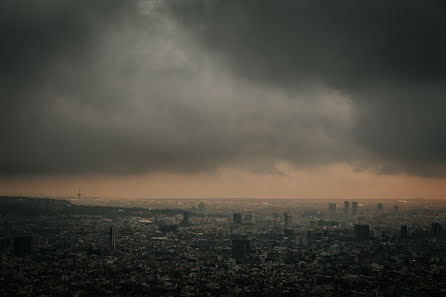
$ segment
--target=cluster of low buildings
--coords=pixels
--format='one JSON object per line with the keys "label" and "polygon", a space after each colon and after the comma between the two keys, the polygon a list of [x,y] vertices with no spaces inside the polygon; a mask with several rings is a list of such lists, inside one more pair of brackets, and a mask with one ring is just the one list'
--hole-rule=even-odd
{"label": "cluster of low buildings", "polygon": [[230,213],[226,215],[207,213],[203,202],[196,212],[192,210],[168,213],[149,211],[128,212],[124,209],[99,214],[25,215],[15,212],[3,216],[0,276],[0,296],[341,296],[446,296],[446,238],[437,215],[423,210],[396,214],[383,212],[369,216],[353,215],[349,212],[333,212],[331,205],[327,215],[316,216],[286,212],[281,214],[246,212]]}

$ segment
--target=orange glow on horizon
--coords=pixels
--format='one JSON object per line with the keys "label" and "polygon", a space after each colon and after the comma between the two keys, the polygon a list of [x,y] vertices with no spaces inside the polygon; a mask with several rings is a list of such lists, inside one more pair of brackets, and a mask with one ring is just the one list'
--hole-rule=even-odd
{"label": "orange glow on horizon", "polygon": [[378,175],[369,171],[358,172],[348,165],[339,164],[309,169],[294,169],[286,164],[279,164],[278,169],[281,174],[255,173],[240,169],[222,168],[213,173],[176,174],[156,173],[144,175],[122,176],[88,176],[26,177],[4,178],[0,179],[0,195],[23,195],[59,197],[75,197],[80,184],[84,196],[96,197],[130,199],[143,198],[291,198],[342,198],[349,199],[386,198],[395,199],[420,197],[424,198],[439,199],[446,197],[446,179],[423,178],[404,175]]}

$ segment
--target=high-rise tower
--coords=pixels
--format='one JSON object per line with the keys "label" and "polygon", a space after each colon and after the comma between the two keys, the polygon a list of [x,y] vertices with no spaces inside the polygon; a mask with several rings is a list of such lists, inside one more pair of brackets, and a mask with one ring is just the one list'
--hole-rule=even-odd
{"label": "high-rise tower", "polygon": [[344,214],[347,215],[348,215],[349,211],[350,203],[349,201],[344,201]]}
{"label": "high-rise tower", "polygon": [[334,203],[329,203],[329,215],[331,216],[335,216],[336,214],[336,204]]}
{"label": "high-rise tower", "polygon": [[110,227],[109,238],[109,242],[110,250],[114,251],[116,248],[116,242],[115,231],[115,227],[113,226]]}
{"label": "high-rise tower", "polygon": [[354,201],[352,203],[352,215],[355,216],[358,214],[358,202]]}

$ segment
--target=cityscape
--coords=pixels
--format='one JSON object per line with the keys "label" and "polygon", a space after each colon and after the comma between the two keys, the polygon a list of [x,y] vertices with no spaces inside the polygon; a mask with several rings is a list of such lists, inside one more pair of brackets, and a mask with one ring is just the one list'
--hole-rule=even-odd
{"label": "cityscape", "polygon": [[67,200],[18,197],[1,197],[0,202],[2,218],[0,296],[339,296],[345,294],[352,296],[446,296],[446,235],[442,228],[446,222],[446,203],[441,201],[418,199],[392,201],[366,200],[362,201],[298,200],[215,199],[201,200],[189,199],[147,200],[116,205],[116,201],[103,200],[100,207],[83,198]]}
{"label": "cityscape", "polygon": [[446,297],[446,0],[433,0],[13,0],[0,0],[0,297],[140,297],[351,297]]}

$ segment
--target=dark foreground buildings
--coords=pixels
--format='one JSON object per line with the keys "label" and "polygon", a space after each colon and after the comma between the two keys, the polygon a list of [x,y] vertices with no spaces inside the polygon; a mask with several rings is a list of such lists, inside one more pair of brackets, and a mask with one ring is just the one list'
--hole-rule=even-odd
{"label": "dark foreground buildings", "polygon": [[111,226],[109,232],[109,244],[110,250],[114,251],[116,248],[116,234],[115,227],[113,226]]}
{"label": "dark foreground buildings", "polygon": [[356,224],[354,227],[354,239],[357,241],[365,241],[369,239],[370,235],[369,225],[364,225]]}
{"label": "dark foreground buildings", "polygon": [[247,262],[249,260],[250,246],[250,240],[245,236],[240,236],[232,239],[232,255],[235,260],[239,263]]}
{"label": "dark foreground buildings", "polygon": [[407,225],[401,225],[401,239],[405,240],[406,238],[407,240]]}
{"label": "dark foreground buildings", "polygon": [[[205,201],[208,206],[204,214],[191,207],[157,209],[113,207],[79,207],[71,205],[58,214],[37,213],[31,217],[28,210],[22,214],[15,207],[0,220],[12,220],[10,231],[0,233],[10,233],[11,245],[0,250],[0,296],[185,296],[259,296],[368,296],[391,297],[446,296],[446,238],[441,230],[444,212],[404,207],[398,216],[392,215],[392,208],[385,204],[383,216],[377,216],[373,210],[368,217],[363,207],[356,217],[339,213],[333,218],[327,212],[328,201],[323,201],[310,215],[302,209],[287,207],[278,208],[273,200],[263,208],[261,204],[244,201],[240,206],[225,206],[232,201],[225,201],[224,206],[212,201]],[[257,219],[250,224],[233,223],[233,212],[253,214]],[[185,226],[184,212],[191,212],[191,225]],[[294,231],[294,236],[283,236],[286,229]],[[288,218],[279,214],[294,214]],[[32,238],[18,239],[28,236],[32,231]],[[376,201],[365,205],[375,205]]]}
{"label": "dark foreground buildings", "polygon": [[237,224],[241,224],[242,222],[242,215],[239,213],[234,213],[233,216],[233,223]]}
{"label": "dark foreground buildings", "polygon": [[28,234],[23,234],[19,235],[14,236],[14,254],[19,257],[23,257],[31,254],[32,248],[32,235]]}
{"label": "dark foreground buildings", "polygon": [[436,222],[433,222],[432,225],[431,230],[432,236],[436,237],[440,235],[441,229],[441,227],[440,223]]}

